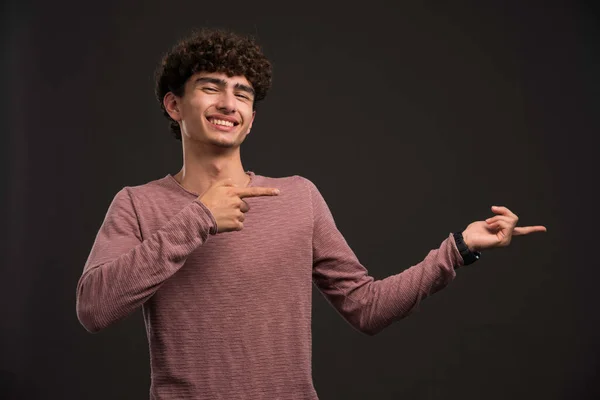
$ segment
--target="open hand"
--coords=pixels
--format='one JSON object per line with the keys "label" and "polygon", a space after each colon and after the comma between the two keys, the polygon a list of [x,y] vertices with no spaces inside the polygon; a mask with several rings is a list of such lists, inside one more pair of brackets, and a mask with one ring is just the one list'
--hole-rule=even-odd
{"label": "open hand", "polygon": [[258,187],[251,187],[239,188],[232,184],[230,179],[226,179],[214,183],[199,199],[211,212],[217,223],[217,232],[238,231],[243,230],[243,223],[245,219],[245,214],[249,209],[249,205],[242,199],[247,197],[270,196],[275,196],[279,194],[279,190],[274,188]]}
{"label": "open hand", "polygon": [[545,232],[548,230],[543,226],[537,226],[517,227],[518,217],[506,207],[498,206],[492,206],[491,210],[497,215],[488,219],[471,223],[463,232],[463,237],[466,245],[473,251],[479,251],[485,249],[497,247],[504,247],[509,245],[513,236],[524,235],[535,232]]}

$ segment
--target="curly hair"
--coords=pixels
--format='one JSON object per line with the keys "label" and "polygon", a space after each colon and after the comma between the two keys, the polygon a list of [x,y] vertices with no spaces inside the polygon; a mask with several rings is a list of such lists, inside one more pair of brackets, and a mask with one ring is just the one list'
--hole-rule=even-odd
{"label": "curly hair", "polygon": [[256,103],[264,99],[271,85],[272,69],[271,64],[253,38],[241,36],[231,31],[205,29],[193,31],[191,35],[181,40],[168,52],[164,56],[155,73],[155,94],[163,113],[170,122],[170,129],[176,139],[181,140],[181,132],[179,124],[170,117],[163,104],[163,98],[168,92],[172,92],[179,97],[183,96],[186,82],[194,74],[200,72],[216,72],[223,73],[229,76],[244,76],[251,84],[255,92],[253,108],[257,107]]}

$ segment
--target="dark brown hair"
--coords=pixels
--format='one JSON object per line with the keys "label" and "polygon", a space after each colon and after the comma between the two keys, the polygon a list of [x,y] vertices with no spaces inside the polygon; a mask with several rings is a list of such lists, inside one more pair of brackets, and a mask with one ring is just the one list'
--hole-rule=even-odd
{"label": "dark brown hair", "polygon": [[181,131],[178,123],[170,118],[163,104],[163,98],[169,91],[181,98],[184,94],[185,83],[192,75],[199,72],[219,72],[230,76],[244,76],[250,83],[255,91],[254,104],[264,99],[271,85],[272,69],[271,64],[262,51],[252,38],[239,35],[230,31],[207,29],[200,29],[178,42],[169,52],[165,54],[155,74],[155,94],[164,115],[169,119],[171,131],[177,139],[181,141]]}

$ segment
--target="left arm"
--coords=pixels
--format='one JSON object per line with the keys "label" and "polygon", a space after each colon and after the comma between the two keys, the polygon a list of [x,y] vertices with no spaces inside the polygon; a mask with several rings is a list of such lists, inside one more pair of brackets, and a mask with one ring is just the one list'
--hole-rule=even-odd
{"label": "left arm", "polygon": [[[441,243],[439,248],[431,250],[424,260],[400,273],[381,280],[375,280],[358,260],[337,228],[329,208],[313,182],[307,181],[311,198],[313,214],[313,281],[318,288],[348,323],[361,332],[371,335],[376,334],[392,323],[410,314],[424,298],[447,286],[456,276],[455,269],[465,264],[457,246],[452,233]],[[472,252],[496,247],[508,246],[513,235],[523,235],[533,232],[547,231],[544,226],[522,227],[515,227],[519,218],[506,208],[493,206],[491,210],[500,215],[485,220],[472,223],[462,232],[465,243]]]}
{"label": "left arm", "polygon": [[371,335],[376,334],[393,322],[406,316],[417,307],[423,299],[448,285],[455,278],[455,268],[464,264],[451,233],[443,242],[438,249],[431,250],[423,261],[400,273],[381,280],[375,280],[361,264],[335,225],[334,220],[328,207],[318,190],[311,181],[307,181],[311,197],[313,212],[313,281],[318,288],[348,323],[361,332]]}

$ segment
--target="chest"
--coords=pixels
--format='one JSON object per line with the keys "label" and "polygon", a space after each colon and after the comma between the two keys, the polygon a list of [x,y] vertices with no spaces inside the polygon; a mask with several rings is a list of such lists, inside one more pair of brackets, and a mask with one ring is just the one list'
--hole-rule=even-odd
{"label": "chest", "polygon": [[[174,298],[185,297],[211,299],[206,301],[226,300],[254,288],[252,293],[259,293],[264,287],[271,291],[280,287],[281,291],[298,290],[305,291],[310,289],[312,278],[312,237],[313,223],[312,210],[310,204],[300,201],[291,196],[245,198],[251,209],[245,214],[244,228],[240,231],[228,232],[211,235],[206,242],[195,249],[187,258],[183,266],[163,286],[157,294],[168,294]],[[152,226],[154,230],[159,226]]]}

